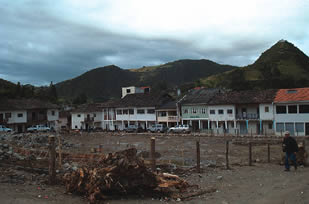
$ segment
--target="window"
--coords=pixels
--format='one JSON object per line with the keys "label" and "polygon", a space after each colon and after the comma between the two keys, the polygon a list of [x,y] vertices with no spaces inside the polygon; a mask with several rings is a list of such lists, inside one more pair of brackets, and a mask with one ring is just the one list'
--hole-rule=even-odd
{"label": "window", "polygon": [[16,115],[20,118],[23,117],[23,113],[19,113]]}
{"label": "window", "polygon": [[145,114],[145,110],[143,109],[137,109],[137,114]]}
{"label": "window", "polygon": [[155,112],[155,110],[153,109],[148,109],[147,112],[149,114],[154,114]]}
{"label": "window", "polygon": [[210,114],[215,114],[215,110],[210,110]]}
{"label": "window", "polygon": [[297,93],[297,90],[287,90],[286,93],[290,94],[295,93]]}
{"label": "window", "polygon": [[279,114],[285,114],[286,112],[286,106],[282,106],[278,105],[280,106],[276,106],[276,113]]}
{"label": "window", "polygon": [[202,108],[201,111],[202,114],[206,114],[206,108]]}
{"label": "window", "polygon": [[55,110],[51,111],[51,115],[54,116],[55,115],[55,111],[53,111]]}
{"label": "window", "polygon": [[131,89],[126,89],[127,94],[128,93],[131,93]]}
{"label": "window", "polygon": [[167,116],[166,111],[162,112],[159,112],[159,116],[162,117],[163,117]]}
{"label": "window", "polygon": [[188,109],[184,109],[183,112],[184,114],[188,114]]}
{"label": "window", "polygon": [[309,105],[299,105],[299,113],[309,113]]}
{"label": "window", "polygon": [[122,110],[118,110],[116,111],[117,115],[122,115]]}
{"label": "window", "polygon": [[224,114],[224,110],[223,109],[219,109],[218,112],[218,114]]}
{"label": "window", "polygon": [[134,114],[134,109],[129,109],[129,114],[132,115]]}
{"label": "window", "polygon": [[304,123],[295,123],[295,126],[296,132],[304,132]]}
{"label": "window", "polygon": [[192,109],[192,113],[195,114],[197,113],[197,109],[193,108]]}
{"label": "window", "polygon": [[124,109],[123,112],[124,115],[128,115],[128,109]]}
{"label": "window", "polygon": [[265,112],[269,112],[269,107],[267,106],[265,106]]}
{"label": "window", "polygon": [[233,110],[232,109],[228,109],[227,112],[229,114],[233,114]]}
{"label": "window", "polygon": [[288,113],[297,113],[297,105],[289,105],[288,108]]}
{"label": "window", "polygon": [[11,113],[5,113],[5,118],[11,118]]}
{"label": "window", "polygon": [[81,117],[80,113],[79,115],[78,113],[77,117]]}
{"label": "window", "polygon": [[279,132],[284,132],[284,123],[276,123],[276,131]]}

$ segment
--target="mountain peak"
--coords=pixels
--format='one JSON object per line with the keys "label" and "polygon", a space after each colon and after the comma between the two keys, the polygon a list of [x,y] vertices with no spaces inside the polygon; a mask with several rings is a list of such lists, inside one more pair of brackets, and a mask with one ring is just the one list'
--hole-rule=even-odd
{"label": "mountain peak", "polygon": [[267,63],[271,62],[274,63],[278,63],[283,60],[286,60],[294,58],[293,60],[297,60],[306,61],[308,57],[299,49],[291,43],[286,40],[282,39],[283,40],[280,40],[275,44],[267,50],[261,54],[261,55],[256,61],[254,64]]}

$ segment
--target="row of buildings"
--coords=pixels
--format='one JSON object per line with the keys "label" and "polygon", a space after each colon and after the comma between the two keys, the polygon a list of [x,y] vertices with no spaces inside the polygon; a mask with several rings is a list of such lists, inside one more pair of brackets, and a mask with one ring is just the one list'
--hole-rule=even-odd
{"label": "row of buildings", "polygon": [[196,88],[189,91],[184,97],[174,100],[169,94],[156,94],[151,92],[149,87],[126,87],[122,89],[122,97],[121,99],[98,104],[91,104],[82,106],[69,112],[59,112],[59,107],[52,104],[25,100],[18,103],[12,101],[5,105],[0,103],[0,124],[4,124],[12,128],[16,131],[24,131],[26,127],[32,124],[45,124],[56,129],[65,128],[69,126],[70,129],[87,130],[96,128],[111,131],[124,129],[129,125],[137,125],[145,129],[156,123],[165,124],[170,128],[178,124],[189,124],[193,131],[208,132],[219,134],[275,134],[279,135],[286,130],[290,131],[292,135],[301,136],[309,135],[309,88],[269,90],[231,91],[216,89]]}
{"label": "row of buildings", "polygon": [[96,128],[97,127],[107,130],[122,130],[130,124],[138,125],[145,129],[151,125],[157,123],[165,124],[170,127],[180,124],[188,124],[192,127],[193,131],[198,131],[213,132],[219,134],[275,134],[280,135],[286,130],[290,131],[292,135],[304,136],[309,134],[309,88],[284,89],[274,90],[227,91],[216,89],[197,88],[190,91],[182,98],[176,101],[166,94],[139,93],[135,93],[131,90],[126,92],[127,88],[123,88],[122,92],[124,95],[121,100],[113,101],[107,103],[94,105],[77,109],[72,112],[72,129],[86,129],[90,127]]}

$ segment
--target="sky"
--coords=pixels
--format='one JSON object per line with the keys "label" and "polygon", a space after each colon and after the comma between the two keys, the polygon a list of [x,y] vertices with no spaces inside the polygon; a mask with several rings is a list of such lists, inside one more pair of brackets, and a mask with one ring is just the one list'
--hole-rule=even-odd
{"label": "sky", "polygon": [[96,67],[101,67],[113,64],[125,69],[162,64],[181,59],[208,59],[218,63],[240,66],[251,64],[267,49],[281,39],[288,40],[309,56],[309,0],[303,0],[192,0],[67,0],[0,0],[0,78],[17,83],[39,85],[46,85],[53,81],[54,83],[73,78]]}

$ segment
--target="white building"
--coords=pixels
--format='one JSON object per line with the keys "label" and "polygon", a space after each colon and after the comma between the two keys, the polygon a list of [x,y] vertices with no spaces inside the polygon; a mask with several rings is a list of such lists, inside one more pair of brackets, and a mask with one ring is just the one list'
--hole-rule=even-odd
{"label": "white building", "polygon": [[97,128],[101,128],[102,120],[102,109],[97,106],[97,104],[88,104],[74,110],[72,110],[71,115],[71,127],[74,131],[74,129],[83,130],[89,130]]}
{"label": "white building", "polygon": [[128,87],[122,87],[122,98],[123,98],[128,94],[144,93],[149,93],[150,91],[150,87],[139,87],[132,86]]}
{"label": "white building", "polygon": [[302,136],[309,135],[309,88],[297,88],[295,89],[280,89],[277,93],[274,102],[274,114],[276,133],[278,135],[282,135],[282,132],[289,131],[291,135],[298,136]]}
{"label": "white building", "polygon": [[136,94],[130,94],[121,99],[117,105],[116,109],[116,125],[120,131],[125,128],[129,125],[137,125],[146,130],[149,126],[156,123],[157,119],[155,110],[164,103],[171,100],[171,97],[168,95],[162,95],[147,93],[140,93]]}
{"label": "white building", "polygon": [[182,117],[182,121],[191,124],[193,131],[207,129],[213,133],[217,134],[221,134],[225,133],[230,134],[273,134],[273,124],[272,103],[276,93],[276,90],[267,90],[259,91],[255,90],[247,91],[234,91],[226,92],[218,90],[209,91],[207,89],[203,90],[193,90],[181,103]]}
{"label": "white building", "polygon": [[22,99],[20,100],[6,100],[5,102],[1,102],[0,107],[0,124],[6,125],[6,126],[11,128],[17,132],[25,132],[28,126],[41,124],[46,125],[58,131],[59,127],[58,121],[59,119],[59,109],[57,105],[53,104],[47,102],[34,99]]}

